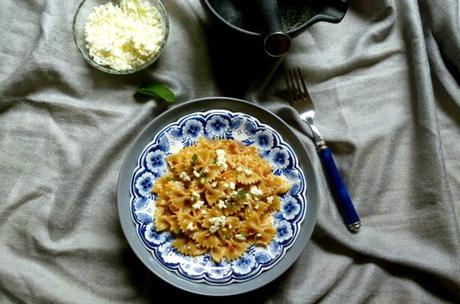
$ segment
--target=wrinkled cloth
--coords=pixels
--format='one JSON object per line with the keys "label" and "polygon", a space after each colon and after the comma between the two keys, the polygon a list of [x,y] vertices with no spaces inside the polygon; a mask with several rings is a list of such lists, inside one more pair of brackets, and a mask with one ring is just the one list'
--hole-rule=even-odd
{"label": "wrinkled cloth", "polygon": [[[460,302],[460,228],[458,219],[460,207],[460,43],[459,2],[454,0],[433,1],[351,0],[349,11],[340,24],[317,23],[294,39],[291,51],[284,63],[284,69],[299,66],[308,77],[308,85],[317,110],[316,123],[332,149],[362,220],[362,230],[355,235],[348,232],[332,197],[313,144],[298,116],[278,93],[285,88],[281,71],[277,72],[258,103],[279,115],[293,127],[312,157],[320,192],[318,220],[311,240],[296,263],[278,279],[257,291],[218,300],[224,303],[431,303]],[[142,82],[156,80],[168,84],[177,94],[178,102],[209,96],[243,96],[242,88],[226,60],[242,75],[252,68],[229,57],[232,52],[220,53],[200,1],[164,1],[170,19],[171,31],[166,48],[159,61],[145,71],[128,76],[113,76],[98,71],[86,63],[74,44],[72,36],[72,18],[79,1],[25,1],[3,0],[0,14],[0,303],[214,303],[216,299],[193,295],[170,286],[149,272],[130,249],[119,224],[116,205],[117,176],[127,149],[144,126],[168,107],[164,103],[134,95],[134,88]]]}

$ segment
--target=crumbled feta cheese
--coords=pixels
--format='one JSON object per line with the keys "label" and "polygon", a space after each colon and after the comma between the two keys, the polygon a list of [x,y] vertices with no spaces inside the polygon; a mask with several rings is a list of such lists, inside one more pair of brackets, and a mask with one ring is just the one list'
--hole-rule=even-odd
{"label": "crumbled feta cheese", "polygon": [[236,234],[235,237],[236,239],[241,241],[245,241],[247,240],[245,236],[241,234]]}
{"label": "crumbled feta cheese", "polygon": [[218,183],[219,182],[215,181],[210,185],[214,188],[216,188],[218,184]]}
{"label": "crumbled feta cheese", "polygon": [[203,210],[201,211],[203,215],[207,215],[208,212],[205,210]]}
{"label": "crumbled feta cheese", "polygon": [[236,186],[235,182],[229,182],[229,184],[228,184],[230,189],[233,190],[235,190]]}
{"label": "crumbled feta cheese", "polygon": [[198,201],[192,205],[192,208],[195,209],[199,209],[204,205],[204,201],[200,200]]}
{"label": "crumbled feta cheese", "polygon": [[213,233],[217,232],[221,227],[225,226],[226,217],[224,216],[216,216],[218,217],[213,217],[209,218],[209,221],[212,225],[209,229],[210,232]]}
{"label": "crumbled feta cheese", "polygon": [[218,205],[217,205],[219,209],[223,209],[228,207],[227,206],[226,204],[223,200],[219,200],[218,203]]}
{"label": "crumbled feta cheese", "polygon": [[193,191],[191,192],[192,200],[193,201],[199,201],[200,199],[200,194],[195,191]]}
{"label": "crumbled feta cheese", "polygon": [[270,196],[266,198],[267,202],[267,203],[271,204],[273,201],[274,197],[272,196]]}
{"label": "crumbled feta cheese", "polygon": [[233,227],[230,223],[228,226],[229,229],[232,229]]}
{"label": "crumbled feta cheese", "polygon": [[194,222],[189,222],[186,228],[187,230],[192,231],[196,229],[196,226],[192,223]]}
{"label": "crumbled feta cheese", "polygon": [[217,217],[213,217],[209,218],[209,222],[214,225],[215,224],[221,225],[223,226],[225,225],[226,217],[224,216],[215,216]]}
{"label": "crumbled feta cheese", "polygon": [[262,196],[263,194],[263,193],[257,186],[253,185],[250,188],[250,193],[253,195],[258,196]]}
{"label": "crumbled feta cheese", "polygon": [[244,169],[240,166],[236,168],[236,171],[240,173],[244,171]]}
{"label": "crumbled feta cheese", "polygon": [[194,169],[193,174],[196,178],[199,178],[200,177],[200,173],[195,170]]}
{"label": "crumbled feta cheese", "polygon": [[191,180],[190,176],[184,171],[180,173],[179,178],[187,182],[190,182]]}
{"label": "crumbled feta cheese", "polygon": [[206,167],[203,171],[203,173],[209,173],[209,169]]}
{"label": "crumbled feta cheese", "polygon": [[162,44],[165,34],[162,27],[161,16],[157,8],[147,1],[137,0],[121,0],[119,5],[115,5],[111,2],[97,6],[89,13],[87,22],[85,25],[85,36],[86,46],[92,59],[99,65],[106,66],[119,71],[129,70],[143,64],[158,53]]}
{"label": "crumbled feta cheese", "polygon": [[225,189],[229,188],[229,183],[224,183],[223,186],[224,190]]}
{"label": "crumbled feta cheese", "polygon": [[228,165],[226,161],[226,154],[225,150],[221,149],[217,149],[216,151],[217,159],[216,157],[216,162],[217,166],[222,167],[226,170],[228,167]]}
{"label": "crumbled feta cheese", "polygon": [[225,150],[221,149],[217,149],[216,152],[218,162],[220,160],[221,160],[226,157],[226,153]]}
{"label": "crumbled feta cheese", "polygon": [[184,187],[183,183],[179,181],[175,181],[174,184],[178,187],[183,188]]}
{"label": "crumbled feta cheese", "polygon": [[246,176],[250,176],[254,173],[253,172],[251,169],[245,168],[244,168],[244,172]]}
{"label": "crumbled feta cheese", "polygon": [[257,238],[261,238],[262,236],[262,234],[261,233],[257,233],[256,236]]}
{"label": "crumbled feta cheese", "polygon": [[259,204],[256,204],[254,208],[257,210],[259,209]]}

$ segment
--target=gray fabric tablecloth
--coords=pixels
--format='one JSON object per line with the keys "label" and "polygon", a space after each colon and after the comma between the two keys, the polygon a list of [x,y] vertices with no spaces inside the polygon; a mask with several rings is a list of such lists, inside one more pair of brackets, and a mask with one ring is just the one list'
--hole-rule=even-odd
{"label": "gray fabric tablecloth", "polygon": [[[220,301],[232,303],[360,303],[431,303],[460,301],[460,238],[458,217],[460,208],[460,5],[458,1],[400,0],[354,0],[341,24],[318,23],[296,38],[285,65],[288,69],[299,65],[309,78],[308,83],[317,108],[317,124],[332,148],[363,221],[362,231],[354,235],[347,231],[328,189],[319,160],[295,113],[277,94],[284,87],[283,78],[277,73],[259,103],[278,114],[295,128],[313,157],[320,188],[320,212],[312,239],[299,259],[283,276],[258,291]],[[142,82],[154,79],[167,83],[177,93],[179,102],[205,96],[238,95],[237,80],[221,76],[227,73],[218,62],[232,53],[218,53],[199,1],[164,1],[172,23],[170,38],[161,59],[146,71],[130,76],[105,75],[86,64],[72,41],[71,22],[79,1],[2,0],[0,13],[0,303],[214,303],[215,299],[203,298],[175,289],[149,273],[129,248],[119,225],[116,206],[116,182],[122,160],[134,138],[147,123],[165,109],[163,104],[133,95],[135,87]],[[243,75],[248,66],[237,66]]]}

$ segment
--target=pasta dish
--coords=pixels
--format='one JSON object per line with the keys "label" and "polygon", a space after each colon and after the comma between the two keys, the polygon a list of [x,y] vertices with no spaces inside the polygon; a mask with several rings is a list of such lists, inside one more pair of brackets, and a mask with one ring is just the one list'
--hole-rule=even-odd
{"label": "pasta dish", "polygon": [[151,191],[156,195],[154,219],[156,231],[169,231],[176,236],[172,244],[182,254],[194,256],[209,253],[215,262],[219,262],[223,259],[232,260],[239,258],[253,243],[257,246],[266,246],[270,244],[276,233],[273,223],[272,214],[282,208],[280,195],[289,191],[291,186],[284,178],[273,175],[270,163],[258,155],[256,148],[252,146],[245,146],[233,140],[209,140],[202,137],[197,143],[167,157],[169,170],[155,182]]}

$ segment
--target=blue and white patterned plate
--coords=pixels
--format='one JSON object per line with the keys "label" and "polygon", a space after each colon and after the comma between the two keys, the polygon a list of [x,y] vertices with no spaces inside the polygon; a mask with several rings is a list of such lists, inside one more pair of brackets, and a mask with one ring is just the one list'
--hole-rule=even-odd
{"label": "blue and white patterned plate", "polygon": [[[188,280],[213,285],[224,285],[236,282],[243,282],[254,278],[275,266],[283,257],[298,237],[301,224],[307,211],[306,190],[306,179],[299,165],[299,160],[291,146],[285,142],[277,131],[252,116],[242,113],[235,113],[225,110],[210,110],[205,112],[191,113],[178,120],[168,124],[154,136],[152,141],[144,148],[137,161],[137,166],[132,174],[130,186],[130,204],[131,216],[138,236],[147,250],[165,268]],[[274,214],[273,223],[277,232],[275,238],[267,248],[251,246],[245,254],[238,260],[215,263],[208,254],[196,257],[185,256],[172,247],[173,236],[168,232],[156,233],[153,217],[156,197],[150,191],[154,183],[167,169],[165,157],[195,143],[201,135],[211,139],[234,139],[246,145],[256,146],[260,156],[268,160],[272,165],[274,174],[283,176],[293,185],[290,191],[282,197],[282,210]]]}

